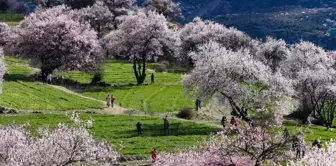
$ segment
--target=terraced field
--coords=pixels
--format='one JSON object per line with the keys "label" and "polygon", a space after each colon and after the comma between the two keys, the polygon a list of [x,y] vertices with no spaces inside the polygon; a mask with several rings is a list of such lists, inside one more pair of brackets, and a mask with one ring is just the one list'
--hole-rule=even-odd
{"label": "terraced field", "polygon": [[102,107],[102,103],[95,101],[82,98],[75,95],[69,94],[62,91],[36,81],[28,75],[32,74],[32,69],[26,66],[29,61],[15,58],[6,57],[6,65],[8,70],[4,78],[3,93],[0,97],[0,105],[3,106],[16,109],[33,110],[72,110],[81,109],[98,108]]}
{"label": "terraced field", "polygon": [[193,107],[193,101],[185,97],[183,93],[181,85],[149,85],[147,86],[141,86],[123,87],[117,88],[113,87],[108,89],[100,88],[85,92],[84,95],[102,100],[105,100],[106,96],[113,94],[116,98],[116,103],[126,108],[131,108],[140,110],[148,112],[156,113],[173,112],[185,107],[189,107],[189,108]]}

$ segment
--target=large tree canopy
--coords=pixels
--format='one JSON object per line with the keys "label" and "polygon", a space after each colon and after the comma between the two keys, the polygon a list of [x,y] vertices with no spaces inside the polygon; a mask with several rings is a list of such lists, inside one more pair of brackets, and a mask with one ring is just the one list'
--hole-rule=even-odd
{"label": "large tree canopy", "polygon": [[146,10],[151,11],[155,11],[159,13],[159,14],[163,14],[167,19],[172,20],[179,17],[182,18],[182,12],[180,7],[179,4],[175,3],[171,0],[145,0],[143,4]]}
{"label": "large tree canopy", "polygon": [[87,7],[79,10],[75,10],[74,13],[75,17],[84,22],[89,22],[92,28],[96,30],[98,34],[99,37],[101,38],[104,31],[104,30],[111,29],[114,27],[115,21],[114,15],[111,12],[108,7],[105,3],[101,1],[97,1],[93,6]]}
{"label": "large tree canopy", "polygon": [[301,115],[304,121],[311,115],[317,119],[323,119],[324,115],[321,113],[329,97],[333,98],[334,94],[336,94],[336,88],[335,84],[336,72],[333,66],[335,62],[331,56],[328,56],[326,52],[321,48],[309,42],[303,42],[296,44],[291,47],[291,52],[287,60],[283,64],[281,68],[283,73],[288,77],[294,80],[294,86],[297,93],[295,97],[300,100],[301,108]]}
{"label": "large tree canopy", "polygon": [[125,20],[120,26],[118,30],[112,32],[108,35],[104,39],[106,47],[111,55],[116,55],[128,58],[133,61],[133,67],[136,79],[138,84],[142,84],[146,77],[146,61],[151,59],[156,60],[163,56],[170,56],[174,55],[178,45],[179,44],[177,34],[174,30],[168,28],[168,23],[165,17],[155,12],[145,12],[142,10],[138,10],[136,14],[128,16]]}
{"label": "large tree canopy", "polygon": [[125,17],[129,14],[130,14],[130,11],[133,11],[137,9],[137,1],[135,0],[97,0],[97,2],[103,2],[109,9],[113,16],[111,19],[113,20],[113,25],[114,29],[117,29],[119,24],[121,24]]}
{"label": "large tree canopy", "polygon": [[235,51],[226,48],[215,42],[210,42],[200,47],[198,52],[194,52],[189,55],[195,62],[195,67],[191,73],[183,77],[183,85],[186,91],[195,91],[197,96],[208,97],[213,95],[216,93],[222,94],[222,96],[230,102],[234,114],[246,118],[247,110],[249,108],[261,108],[275,102],[283,95],[291,92],[290,82],[282,76],[279,72],[273,73],[270,67],[255,58],[249,49],[242,49]]}
{"label": "large tree canopy", "polygon": [[93,66],[103,58],[102,50],[95,31],[90,29],[89,25],[75,20],[70,13],[68,8],[64,6],[58,6],[50,9],[39,11],[36,13],[31,14],[23,20],[15,31],[16,35],[13,35],[8,44],[11,48],[7,50],[9,54],[31,59],[33,64],[41,68],[42,74],[45,76],[51,73],[56,69],[65,70],[75,70],[87,68],[89,66]]}

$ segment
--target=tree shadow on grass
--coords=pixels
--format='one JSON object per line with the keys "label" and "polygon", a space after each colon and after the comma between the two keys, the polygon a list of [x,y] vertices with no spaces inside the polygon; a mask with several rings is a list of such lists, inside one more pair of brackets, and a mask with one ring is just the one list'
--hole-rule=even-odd
{"label": "tree shadow on grass", "polygon": [[[207,126],[197,126],[189,125],[191,126],[182,125],[182,123],[171,123],[170,126],[170,136],[174,136],[199,135],[209,135],[216,132],[220,130],[221,129],[213,127]],[[166,136],[166,132],[164,128],[163,129],[163,124],[143,124],[142,127],[142,134],[145,136],[157,137]],[[123,138],[129,138],[138,136],[136,128],[134,126],[134,130],[126,130],[122,132]]]}
{"label": "tree shadow on grass", "polygon": [[21,81],[34,82],[35,80],[32,76],[28,76],[24,74],[10,74],[6,73],[4,76],[4,80],[7,81],[16,81],[14,82]]}

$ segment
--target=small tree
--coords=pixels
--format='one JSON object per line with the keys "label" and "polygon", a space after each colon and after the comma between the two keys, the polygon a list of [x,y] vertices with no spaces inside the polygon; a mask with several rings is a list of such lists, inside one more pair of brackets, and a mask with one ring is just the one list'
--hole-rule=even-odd
{"label": "small tree", "polygon": [[22,21],[16,30],[16,33],[9,42],[9,44],[12,48],[6,50],[9,54],[31,59],[33,64],[41,68],[41,71],[44,79],[56,69],[68,71],[71,70],[80,70],[89,69],[90,66],[96,66],[103,58],[102,50],[95,31],[90,29],[88,24],[81,23],[73,18],[67,7],[63,6],[58,6],[53,8],[32,13]]}
{"label": "small tree", "polygon": [[159,14],[163,14],[167,19],[172,20],[179,17],[182,18],[182,12],[180,7],[179,4],[174,3],[172,0],[145,0],[143,3],[143,5],[147,11],[155,11],[159,13]]}
{"label": "small tree", "polygon": [[137,8],[137,1],[135,0],[97,0],[97,2],[103,2],[109,9],[113,16],[111,18],[113,21],[113,28],[116,29],[117,29],[119,25],[123,22],[126,16],[132,11],[136,10]]}
{"label": "small tree", "polygon": [[138,10],[136,14],[128,16],[123,23],[122,23],[117,31],[112,32],[104,38],[105,44],[108,50],[111,55],[116,55],[128,58],[133,62],[133,70],[138,84],[143,84],[146,77],[146,64],[147,60],[156,60],[164,56],[170,56],[175,55],[176,50],[178,45],[178,40],[177,33],[173,30],[168,28],[167,21],[163,15],[158,14],[154,12],[149,12],[147,13],[142,10]]}

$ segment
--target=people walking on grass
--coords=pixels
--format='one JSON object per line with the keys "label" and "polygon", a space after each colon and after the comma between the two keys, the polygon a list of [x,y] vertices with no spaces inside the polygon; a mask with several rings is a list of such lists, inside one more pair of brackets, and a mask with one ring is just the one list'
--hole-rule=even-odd
{"label": "people walking on grass", "polygon": [[156,160],[157,156],[157,152],[155,148],[154,148],[152,152],[151,151],[151,156],[152,162],[153,164]]}
{"label": "people walking on grass", "polygon": [[170,134],[170,126],[169,121],[167,116],[166,115],[164,119],[163,117],[164,123],[164,128],[167,136],[168,135]]}
{"label": "people walking on grass", "polygon": [[114,103],[116,98],[112,95],[111,100],[111,106],[114,107]]}
{"label": "people walking on grass", "polygon": [[140,121],[139,123],[138,121],[136,125],[138,136],[142,136],[141,125]]}
{"label": "people walking on grass", "polygon": [[111,98],[109,94],[106,98],[107,104],[106,102],[107,107],[110,107],[111,103]]}
{"label": "people walking on grass", "polygon": [[196,111],[198,111],[201,107],[201,99],[198,97],[195,102]]}
{"label": "people walking on grass", "polygon": [[154,84],[154,73],[152,73],[151,76],[151,83]]}
{"label": "people walking on grass", "polygon": [[227,120],[226,116],[223,116],[222,121],[221,119],[221,123],[223,127],[224,130],[226,128]]}

